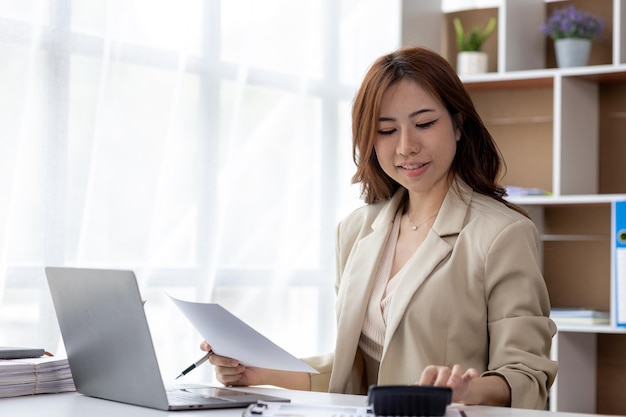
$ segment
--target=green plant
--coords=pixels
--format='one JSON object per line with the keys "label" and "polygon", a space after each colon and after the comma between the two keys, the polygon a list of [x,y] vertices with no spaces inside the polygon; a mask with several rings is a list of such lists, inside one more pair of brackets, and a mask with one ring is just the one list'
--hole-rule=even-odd
{"label": "green plant", "polygon": [[497,19],[493,16],[489,21],[485,29],[481,31],[479,27],[475,27],[466,33],[459,18],[454,18],[453,23],[456,34],[457,46],[460,51],[481,51],[484,42],[494,31]]}

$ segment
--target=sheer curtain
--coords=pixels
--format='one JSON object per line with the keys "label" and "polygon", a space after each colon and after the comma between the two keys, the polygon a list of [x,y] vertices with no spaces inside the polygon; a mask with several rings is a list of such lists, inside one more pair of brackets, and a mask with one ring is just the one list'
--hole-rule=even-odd
{"label": "sheer curtain", "polygon": [[[372,59],[400,45],[400,1],[381,0],[322,0],[310,2],[287,0],[183,0],[177,1],[129,0],[0,0],[0,283],[0,345],[36,345],[60,353],[64,352],[43,272],[46,265],[131,269],[137,274],[164,378],[173,377],[199,355],[200,337],[168,299],[167,294],[190,300],[218,302],[297,357],[331,350],[334,339],[334,230],[337,222],[360,203],[356,186],[351,185],[350,105],[359,82]],[[213,374],[209,368],[188,377],[205,380]]]}

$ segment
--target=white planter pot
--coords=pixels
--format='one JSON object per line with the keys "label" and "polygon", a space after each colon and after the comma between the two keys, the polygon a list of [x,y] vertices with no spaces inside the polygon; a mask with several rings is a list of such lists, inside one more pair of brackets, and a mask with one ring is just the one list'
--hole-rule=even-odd
{"label": "white planter pot", "polygon": [[562,39],[555,40],[555,49],[558,68],[564,68],[582,66],[587,65],[591,48],[591,40],[587,39],[568,38]]}
{"label": "white planter pot", "polygon": [[483,52],[475,51],[464,51],[458,53],[457,58],[457,71],[459,75],[468,74],[473,74],[486,73],[488,68],[488,57],[487,53]]}

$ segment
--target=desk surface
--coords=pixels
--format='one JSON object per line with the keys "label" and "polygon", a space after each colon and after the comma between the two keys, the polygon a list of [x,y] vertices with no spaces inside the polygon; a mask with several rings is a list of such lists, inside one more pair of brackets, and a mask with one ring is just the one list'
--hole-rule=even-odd
{"label": "desk surface", "polygon": [[[0,408],[2,416],[38,417],[42,415],[49,417],[109,417],[113,416],[156,417],[174,416],[181,417],[200,417],[204,416],[221,417],[241,417],[243,409],[173,411],[168,412],[87,397],[77,393],[63,393],[61,394],[44,394],[24,397],[6,398],[0,399]],[[292,403],[321,405],[366,406],[366,396],[360,396],[300,391],[280,390],[279,396],[291,398]],[[472,406],[457,406],[463,409],[468,417],[577,417],[592,416],[576,413],[554,413],[546,411],[527,410],[498,407]],[[276,394],[276,389],[268,388],[246,388],[241,390],[263,393]]]}

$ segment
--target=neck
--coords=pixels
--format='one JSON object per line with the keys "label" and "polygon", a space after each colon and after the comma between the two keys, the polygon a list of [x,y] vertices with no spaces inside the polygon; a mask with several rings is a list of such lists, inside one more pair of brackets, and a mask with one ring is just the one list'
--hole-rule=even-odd
{"label": "neck", "polygon": [[444,201],[447,190],[440,192],[433,192],[426,194],[420,193],[408,192],[404,205],[404,212],[408,215],[410,219],[414,220],[416,224],[437,213],[440,209]]}

